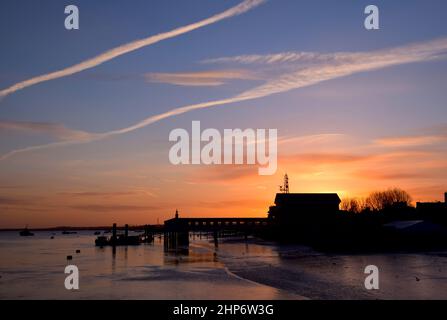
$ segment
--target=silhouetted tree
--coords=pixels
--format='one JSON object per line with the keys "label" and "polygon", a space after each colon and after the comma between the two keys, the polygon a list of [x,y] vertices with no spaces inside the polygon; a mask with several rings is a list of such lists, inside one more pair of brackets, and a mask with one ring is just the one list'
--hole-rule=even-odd
{"label": "silhouetted tree", "polygon": [[363,211],[364,209],[364,202],[362,199],[356,198],[344,198],[341,203],[340,206],[342,211],[343,210],[352,213],[359,213]]}
{"label": "silhouetted tree", "polygon": [[376,191],[371,193],[365,200],[365,207],[366,207],[374,211],[379,211],[391,207],[397,203],[402,204],[409,206],[411,205],[412,199],[410,195],[405,191],[401,189],[397,188],[392,188],[394,189],[390,189],[383,191]]}

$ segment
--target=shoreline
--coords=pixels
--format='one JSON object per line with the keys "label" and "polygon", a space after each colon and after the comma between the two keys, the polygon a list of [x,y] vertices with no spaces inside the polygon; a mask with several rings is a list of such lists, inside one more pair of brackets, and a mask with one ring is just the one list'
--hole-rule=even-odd
{"label": "shoreline", "polygon": [[[232,273],[247,280],[269,286],[282,291],[300,296],[313,300],[371,300],[408,299],[412,300],[427,299],[447,299],[447,277],[445,277],[447,265],[447,253],[438,251],[419,253],[401,253],[349,254],[325,253],[314,250],[309,247],[297,245],[281,246],[269,245],[254,241],[248,245],[265,247],[269,246],[273,250],[267,255],[238,255],[220,254],[222,261]],[[377,265],[380,270],[380,290],[367,290],[364,286],[365,275],[364,270],[367,265]]]}

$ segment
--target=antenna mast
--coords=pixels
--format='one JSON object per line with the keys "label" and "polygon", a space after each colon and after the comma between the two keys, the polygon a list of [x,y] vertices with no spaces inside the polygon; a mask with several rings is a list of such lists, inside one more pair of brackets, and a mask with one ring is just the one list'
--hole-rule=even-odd
{"label": "antenna mast", "polygon": [[280,186],[280,192],[287,194],[289,193],[289,184],[287,172],[284,176],[284,181],[282,186]]}

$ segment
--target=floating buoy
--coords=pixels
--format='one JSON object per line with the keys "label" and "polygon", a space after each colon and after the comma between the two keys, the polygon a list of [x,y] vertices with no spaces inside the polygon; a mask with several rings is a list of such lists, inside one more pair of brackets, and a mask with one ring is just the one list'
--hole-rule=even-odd
{"label": "floating buoy", "polygon": [[81,252],[78,248],[76,251],[76,253],[80,253]]}
{"label": "floating buoy", "polygon": [[67,260],[72,260],[72,256],[70,255],[68,255],[67,258]]}

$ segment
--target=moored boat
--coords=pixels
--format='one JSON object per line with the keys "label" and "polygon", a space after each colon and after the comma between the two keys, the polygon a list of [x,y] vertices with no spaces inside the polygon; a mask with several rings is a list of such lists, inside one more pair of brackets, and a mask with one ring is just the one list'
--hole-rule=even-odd
{"label": "moored boat", "polygon": [[19,232],[20,236],[34,236],[34,232],[33,234],[26,226],[25,229]]}

